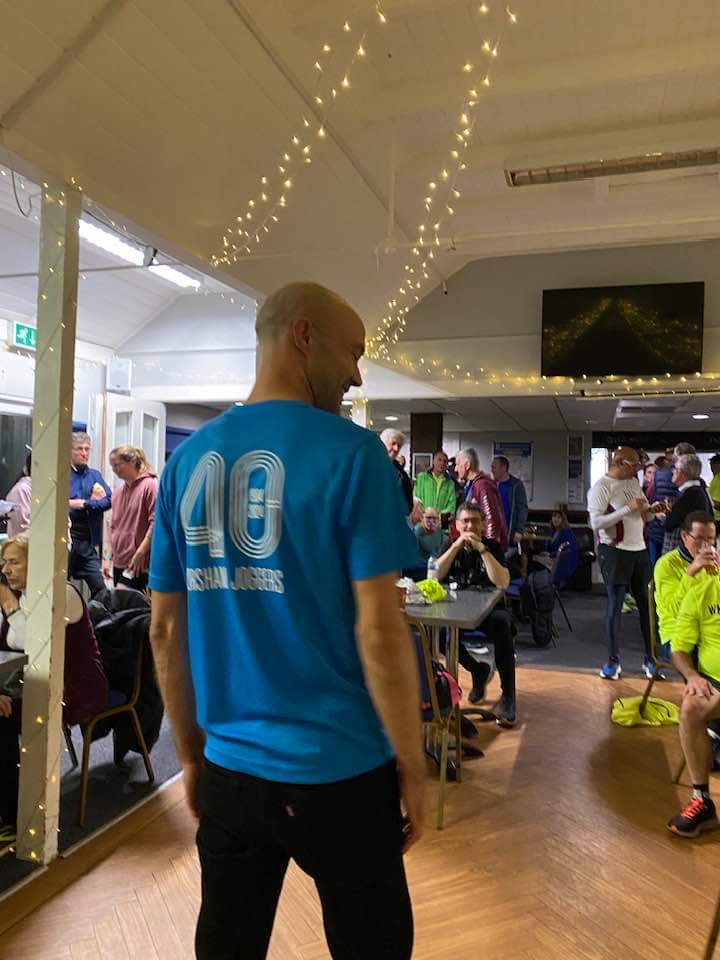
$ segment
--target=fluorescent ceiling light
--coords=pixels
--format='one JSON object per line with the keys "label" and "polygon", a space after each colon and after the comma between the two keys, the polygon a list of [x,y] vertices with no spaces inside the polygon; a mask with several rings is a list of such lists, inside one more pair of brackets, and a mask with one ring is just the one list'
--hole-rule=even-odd
{"label": "fluorescent ceiling light", "polygon": [[[122,239],[113,232],[103,229],[82,218],[79,222],[79,235],[83,240],[128,263],[141,267],[145,261],[145,253],[143,249]],[[182,272],[169,265],[160,264],[148,267],[150,272],[182,288],[189,288],[198,289],[201,285],[201,281]]]}
{"label": "fluorescent ceiling light", "polygon": [[82,239],[127,262],[141,267],[144,261],[144,254],[141,249],[121,239],[114,233],[104,230],[81,218],[79,222],[79,234]]}
{"label": "fluorescent ceiling light", "polygon": [[705,420],[709,419],[709,415],[707,414],[694,414],[693,416],[692,414],[692,419],[697,420]]}
{"label": "fluorescent ceiling light", "polygon": [[389,422],[397,422],[399,418],[393,415],[389,415],[385,417],[385,420]]}
{"label": "fluorescent ceiling light", "polygon": [[200,281],[168,265],[154,265],[149,267],[149,271],[183,288],[191,287],[196,289],[202,285]]}

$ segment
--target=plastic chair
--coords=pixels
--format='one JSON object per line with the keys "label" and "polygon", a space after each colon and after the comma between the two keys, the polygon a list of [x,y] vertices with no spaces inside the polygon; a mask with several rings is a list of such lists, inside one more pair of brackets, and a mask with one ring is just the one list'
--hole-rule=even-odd
{"label": "plastic chair", "polygon": [[[125,713],[129,714],[144,763],[149,783],[155,782],[154,772],[135,706],[140,696],[145,640],[139,640],[136,657],[133,688],[129,699],[125,700],[124,696],[116,691],[110,691],[109,700],[110,705],[122,696],[124,702],[110,706],[81,724],[83,739],[83,749],[81,773],[81,790],[79,820],[79,825],[83,827],[86,815],[89,772],[90,749],[94,729],[99,722]],[[63,725],[67,743],[69,737],[68,749],[74,766],[77,766],[77,758],[67,725]]]}
{"label": "plastic chair", "polygon": [[461,717],[458,705],[440,708],[437,697],[432,661],[430,640],[424,625],[408,618],[409,626],[416,632],[418,640],[418,658],[420,667],[423,704],[422,721],[427,744],[429,740],[433,740],[436,746],[438,737],[440,738],[439,783],[437,818],[437,830],[444,829],[444,807],[450,732],[453,725],[455,736],[455,760],[456,782],[461,781],[462,755]]}

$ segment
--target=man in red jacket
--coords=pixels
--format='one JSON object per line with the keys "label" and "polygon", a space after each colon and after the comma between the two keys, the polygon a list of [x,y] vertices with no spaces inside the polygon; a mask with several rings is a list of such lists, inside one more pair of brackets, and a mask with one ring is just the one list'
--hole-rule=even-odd
{"label": "man in red jacket", "polygon": [[465,502],[478,504],[485,517],[486,523],[486,536],[500,545],[503,550],[508,549],[508,538],[501,498],[496,484],[492,476],[480,470],[477,451],[473,448],[467,448],[459,451],[456,458],[456,471],[459,481],[464,484]]}

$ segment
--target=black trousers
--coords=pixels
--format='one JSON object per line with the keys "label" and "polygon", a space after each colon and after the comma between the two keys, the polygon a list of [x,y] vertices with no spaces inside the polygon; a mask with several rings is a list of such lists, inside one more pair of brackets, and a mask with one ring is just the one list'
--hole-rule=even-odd
{"label": "black trousers", "polygon": [[465,648],[464,639],[478,644],[487,642],[494,646],[495,660],[501,683],[502,694],[508,696],[515,696],[515,651],[513,635],[512,617],[509,611],[496,608],[482,624],[478,630],[486,635],[481,638],[465,631],[460,632],[459,663],[474,676],[479,669],[479,664]]}
{"label": "black trousers", "polygon": [[322,904],[324,928],[333,960],[409,960],[412,952],[413,921],[402,856],[403,837],[397,773],[394,761],[357,777],[330,784],[303,786],[276,783],[227,770],[206,761],[199,785],[200,821],[197,838],[202,874],[202,901],[196,936],[197,960],[265,960],[283,880],[291,857],[314,881]]}
{"label": "black trousers", "polygon": [[83,580],[88,584],[90,592],[93,597],[106,587],[97,550],[89,541],[73,540],[68,565],[68,578]]}
{"label": "black trousers", "polygon": [[15,825],[17,817],[17,812],[19,777],[19,737],[21,726],[22,700],[13,698],[12,703],[12,713],[10,717],[0,717],[0,819],[6,824]]}
{"label": "black trousers", "polygon": [[147,572],[142,573],[138,576],[128,579],[123,576],[124,567],[113,566],[113,582],[115,586],[121,585],[127,588],[142,592],[146,592],[148,584],[148,576]]}

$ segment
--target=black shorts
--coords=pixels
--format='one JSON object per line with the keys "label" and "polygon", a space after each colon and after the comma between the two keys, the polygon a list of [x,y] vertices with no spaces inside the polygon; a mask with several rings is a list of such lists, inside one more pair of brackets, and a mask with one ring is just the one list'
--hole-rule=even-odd
{"label": "black shorts", "polygon": [[598,544],[598,560],[602,576],[607,587],[620,585],[629,587],[637,577],[641,577],[646,585],[650,580],[652,575],[647,548],[636,551],[624,550],[605,544]]}

